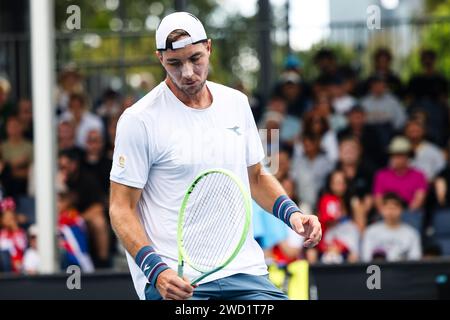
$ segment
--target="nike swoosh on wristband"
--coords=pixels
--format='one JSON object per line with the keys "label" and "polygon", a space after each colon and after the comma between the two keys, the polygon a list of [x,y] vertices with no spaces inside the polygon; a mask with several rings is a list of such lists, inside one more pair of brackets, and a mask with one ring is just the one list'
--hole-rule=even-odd
{"label": "nike swoosh on wristband", "polygon": [[150,266],[148,265],[146,265],[144,269],[144,272],[150,269]]}

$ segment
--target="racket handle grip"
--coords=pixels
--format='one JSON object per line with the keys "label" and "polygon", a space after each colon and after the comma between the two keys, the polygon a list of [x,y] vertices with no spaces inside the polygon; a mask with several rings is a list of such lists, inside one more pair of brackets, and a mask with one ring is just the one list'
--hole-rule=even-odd
{"label": "racket handle grip", "polygon": [[183,263],[178,265],[178,269],[177,273],[178,271],[178,276],[181,278],[183,278]]}

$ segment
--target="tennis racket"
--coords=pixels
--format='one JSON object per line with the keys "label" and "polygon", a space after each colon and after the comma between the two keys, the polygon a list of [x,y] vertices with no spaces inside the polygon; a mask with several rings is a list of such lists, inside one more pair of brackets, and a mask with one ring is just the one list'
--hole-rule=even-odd
{"label": "tennis racket", "polygon": [[245,242],[249,228],[251,216],[251,201],[248,193],[238,177],[228,170],[220,169],[212,169],[201,173],[194,180],[188,188],[183,200],[179,214],[177,235],[178,255],[178,275],[183,278],[183,268],[186,263],[195,270],[202,274],[191,281],[192,286],[208,276],[224,268],[236,257]]}

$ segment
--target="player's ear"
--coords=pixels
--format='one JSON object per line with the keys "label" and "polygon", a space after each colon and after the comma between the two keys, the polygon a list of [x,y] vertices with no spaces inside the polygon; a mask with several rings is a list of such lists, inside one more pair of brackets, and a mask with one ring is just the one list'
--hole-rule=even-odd
{"label": "player's ear", "polygon": [[163,61],[163,55],[161,51],[157,50],[156,52],[155,50],[155,54],[156,56],[159,60],[162,65]]}
{"label": "player's ear", "polygon": [[213,40],[209,39],[207,41],[207,49],[210,55],[212,52],[212,41]]}

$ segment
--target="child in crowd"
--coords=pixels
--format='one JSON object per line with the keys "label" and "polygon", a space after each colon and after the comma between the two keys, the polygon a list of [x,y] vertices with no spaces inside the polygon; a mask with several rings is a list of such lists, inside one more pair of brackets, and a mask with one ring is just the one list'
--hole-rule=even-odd
{"label": "child in crowd", "polygon": [[399,196],[394,193],[386,193],[383,197],[381,211],[382,221],[375,223],[367,228],[363,238],[362,251],[362,259],[367,262],[377,259],[382,255],[386,261],[417,260],[421,258],[422,254],[420,237],[418,232],[412,227],[402,222],[401,217],[405,207],[405,203]]}
{"label": "child in crowd", "polygon": [[26,233],[19,225],[16,213],[16,206],[15,201],[9,197],[0,201],[0,208],[1,212],[0,219],[0,251],[4,252],[3,256],[7,255],[10,259],[10,271],[17,273],[21,271],[22,269],[23,258],[24,252],[27,246],[27,238]]}

